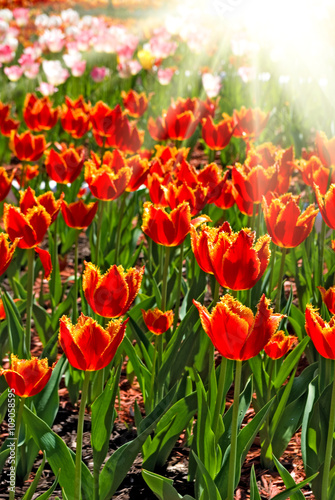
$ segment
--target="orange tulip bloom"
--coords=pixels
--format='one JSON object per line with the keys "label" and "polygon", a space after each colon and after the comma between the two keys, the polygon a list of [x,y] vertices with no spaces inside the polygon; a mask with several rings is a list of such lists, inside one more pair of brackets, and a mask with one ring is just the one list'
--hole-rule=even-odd
{"label": "orange tulip bloom", "polygon": [[270,191],[275,189],[277,182],[278,172],[277,168],[273,166],[266,168],[260,165],[250,167],[246,164],[243,165],[237,164],[232,168],[232,178],[234,186],[240,197],[245,201],[251,203],[261,203],[262,197]]}
{"label": "orange tulip bloom", "polygon": [[335,166],[335,137],[328,140],[326,134],[323,132],[317,132],[315,142],[319,158],[320,158],[324,166],[328,167]]}
{"label": "orange tulip bloom", "polygon": [[4,200],[7,196],[11,188],[14,177],[16,171],[14,169],[9,177],[6,170],[4,167],[0,167],[0,202]]}
{"label": "orange tulip bloom", "polygon": [[246,290],[252,288],[264,273],[269,261],[270,255],[270,248],[269,250],[270,239],[269,235],[265,235],[259,238],[254,248],[255,233],[248,229],[243,229],[238,233],[233,232],[228,222],[226,222],[219,228],[208,228],[203,225],[199,234],[193,229],[191,229],[191,239],[193,252],[200,267],[206,272],[213,274],[221,286],[234,290]]}
{"label": "orange tulip bloom", "polygon": [[297,167],[301,172],[303,181],[308,185],[312,187],[314,183],[318,186],[319,190],[322,195],[325,195],[327,191],[329,180],[329,174],[330,176],[330,184],[335,183],[335,172],[329,168],[324,166],[320,159],[316,156],[312,155],[307,161],[303,159],[297,162]]}
{"label": "orange tulip bloom", "polygon": [[258,108],[245,108],[243,105],[239,111],[234,110],[233,115],[236,125],[233,135],[235,137],[244,138],[242,139],[248,138],[249,139],[257,137],[265,127],[269,118],[269,113],[265,113]]}
{"label": "orange tulip bloom", "polygon": [[183,140],[187,139],[191,137],[195,131],[198,125],[199,121],[194,115],[192,111],[188,110],[183,112],[179,112],[178,107],[172,104],[169,108],[166,114],[165,119],[166,127],[168,134],[169,138],[173,140]]}
{"label": "orange tulip bloom", "polygon": [[263,294],[257,307],[256,315],[254,316],[251,310],[243,305],[227,293],[213,309],[211,313],[203,306],[199,302],[193,301],[199,312],[202,327],[210,338],[213,344],[223,357],[234,360],[247,360],[257,355],[269,341],[272,336],[278,327],[283,315],[275,313],[269,308],[270,300]]}
{"label": "orange tulip bloom", "polygon": [[321,286],[316,287],[319,289],[322,297],[322,301],[324,302],[328,309],[330,313],[334,315],[335,313],[335,286],[330,287],[328,290]]}
{"label": "orange tulip bloom", "polygon": [[19,160],[24,161],[37,161],[42,155],[47,146],[46,141],[44,135],[40,135],[36,136],[32,135],[29,131],[27,131],[19,135],[14,133],[11,137],[11,147],[13,152]]}
{"label": "orange tulip bloom", "polygon": [[146,180],[150,170],[150,166],[147,158],[143,158],[138,154],[126,160],[126,163],[129,168],[131,168],[131,175],[130,180],[126,188],[126,191],[131,192],[136,191],[140,186],[144,184]]}
{"label": "orange tulip bloom", "polygon": [[154,121],[153,117],[149,117],[148,121],[148,125],[147,125],[149,133],[152,138],[157,141],[163,141],[168,140],[169,136],[167,128],[164,117],[159,117],[155,120]]}
{"label": "orange tulip bloom", "polygon": [[311,305],[307,305],[305,313],[305,321],[306,319],[305,328],[307,333],[311,339],[316,349],[319,353],[322,356],[329,359],[335,359],[335,316],[332,317],[329,323],[325,322],[321,317],[316,309]]}
{"label": "orange tulip bloom", "polygon": [[17,245],[18,247],[27,249],[36,247],[40,243],[41,243],[51,223],[51,218],[45,208],[41,205],[28,209],[27,213],[25,214],[17,207],[7,204],[4,205],[4,225],[9,237],[13,242],[18,238],[20,239]]}
{"label": "orange tulip bloom", "polygon": [[50,253],[46,250],[42,249],[38,247],[35,247],[35,251],[38,255],[41,261],[44,271],[44,279],[45,279],[49,280],[53,268],[52,266],[52,262]]}
{"label": "orange tulip bloom", "polygon": [[63,192],[58,200],[56,200],[53,193],[50,190],[37,197],[35,195],[35,191],[29,187],[24,191],[20,191],[20,209],[23,214],[27,215],[29,210],[35,207],[39,207],[40,206],[44,207],[47,212],[51,218],[51,225],[55,220],[60,210],[63,197],[65,196]]}
{"label": "orange tulip bloom", "polygon": [[117,350],[123,339],[128,319],[122,323],[122,320],[114,321],[110,321],[105,330],[92,318],[84,316],[82,312],[76,325],[72,325],[71,320],[64,315],[60,320],[59,342],[69,362],[74,368],[85,371],[96,371],[105,368],[112,360]]}
{"label": "orange tulip bloom", "polygon": [[108,318],[115,318],[123,315],[127,312],[139,291],[144,273],[144,267],[138,271],[136,268],[129,268],[126,273],[122,266],[113,265],[103,276],[99,269],[91,263],[85,262],[85,270],[83,276],[83,289],[85,297],[93,311],[101,316]]}
{"label": "orange tulip bloom", "polygon": [[263,198],[263,205],[264,217],[268,231],[275,245],[286,248],[293,248],[297,246],[307,238],[311,231],[318,211],[314,208],[314,204],[308,206],[304,213],[301,213],[298,203],[299,197],[293,196],[290,192],[277,198],[270,196]]}
{"label": "orange tulip bloom", "polygon": [[120,93],[123,101],[123,104],[127,111],[130,116],[138,118],[144,114],[148,107],[148,103],[150,99],[151,95],[147,98],[145,93],[143,92],[139,94],[135,91],[131,89],[127,94],[124,90]]}
{"label": "orange tulip bloom", "polygon": [[[26,185],[27,185],[28,181],[38,176],[39,172],[39,165],[37,164],[33,165],[27,164],[23,165],[21,164],[16,165],[15,179],[22,188]],[[22,171],[23,173],[23,178],[22,175]]]}
{"label": "orange tulip bloom", "polygon": [[54,367],[56,363],[49,367],[47,358],[41,359],[34,357],[28,360],[20,359],[15,355],[11,353],[11,365],[10,369],[0,370],[0,375],[4,375],[7,382],[11,390],[17,395],[24,398],[34,396],[43,390],[50,378]]}
{"label": "orange tulip bloom", "polygon": [[98,207],[98,202],[93,202],[86,205],[82,200],[73,203],[67,204],[63,199],[61,207],[62,214],[66,224],[71,228],[80,229],[86,229],[92,222],[96,214]]}
{"label": "orange tulip bloom", "polygon": [[335,184],[331,184],[328,190],[325,194],[324,199],[321,194],[319,187],[314,183],[314,189],[316,197],[321,214],[324,221],[330,228],[335,229],[335,215],[334,211],[335,201]]}
{"label": "orange tulip bloom", "polygon": [[279,331],[271,337],[269,341],[264,347],[265,352],[270,358],[274,359],[278,359],[284,356],[289,351],[293,344],[297,339],[297,337],[289,335],[285,335],[283,331]]}
{"label": "orange tulip bloom", "polygon": [[85,161],[85,180],[88,184],[93,196],[101,200],[113,200],[119,197],[125,190],[131,178],[131,169],[127,165],[121,153],[116,150],[112,153],[108,152],[104,154],[102,165],[98,164],[98,160],[96,155],[92,155],[92,160]]}
{"label": "orange tulip bloom", "polygon": [[19,242],[19,238],[13,238],[13,243],[11,247],[9,245],[9,235],[4,232],[0,233],[0,277],[6,271],[10,264],[15,250]]}
{"label": "orange tulip bloom", "polygon": [[219,122],[218,124],[214,124],[213,120],[214,119],[210,116],[204,119],[202,125],[202,135],[203,139],[207,145],[210,149],[219,151],[223,149],[228,145],[233,134],[234,128],[234,120],[230,117],[228,115],[224,115],[224,119]]}
{"label": "orange tulip bloom", "polygon": [[10,109],[9,105],[4,105],[4,104],[0,102],[0,131],[2,135],[6,136],[10,136],[12,132],[12,131],[16,131],[20,124],[21,123],[10,118],[9,117],[9,113]]}
{"label": "orange tulip bloom", "polygon": [[143,232],[158,244],[166,246],[177,246],[185,239],[190,230],[191,220],[191,213],[189,204],[185,202],[182,203],[169,214],[162,208],[156,208],[149,202],[145,202],[143,206],[143,220],[141,228]]}
{"label": "orange tulip bloom", "polygon": [[219,190],[219,196],[215,197],[213,201],[216,206],[225,210],[233,206],[235,202],[233,191],[233,184],[231,179],[229,178],[230,174],[229,170],[226,170],[224,174],[222,179],[218,185],[220,189]]}
{"label": "orange tulip bloom", "polygon": [[80,156],[74,148],[68,148],[59,153],[52,149],[47,154],[45,162],[47,173],[51,179],[58,183],[66,184],[71,183],[80,175],[84,163],[83,152]]}
{"label": "orange tulip bloom", "polygon": [[163,312],[157,308],[146,311],[141,308],[143,318],[146,325],[149,331],[157,335],[159,335],[167,331],[173,324],[174,314],[172,310],[167,311]]}
{"label": "orange tulip bloom", "polygon": [[86,103],[81,95],[77,100],[73,101],[69,98],[65,96],[66,103],[62,107],[61,120],[61,124],[64,130],[70,134],[73,138],[77,139],[83,137],[88,131],[90,127],[90,103]]}
{"label": "orange tulip bloom", "polygon": [[45,130],[49,130],[55,126],[58,120],[59,111],[58,108],[53,109],[49,97],[44,97],[40,99],[33,94],[27,94],[25,99],[23,111],[23,116],[26,123],[29,128],[34,131],[39,132]]}
{"label": "orange tulip bloom", "polygon": [[171,183],[168,186],[166,194],[166,199],[170,208],[175,209],[182,203],[186,201],[189,204],[191,212],[191,216],[195,215],[205,207],[207,203],[207,197],[208,189],[204,187],[200,184],[193,188],[189,186],[186,182],[184,182],[178,185]]}
{"label": "orange tulip bloom", "polygon": [[113,109],[101,101],[98,101],[95,106],[91,109],[90,114],[90,118],[92,125],[94,133],[98,134],[101,137],[109,137],[115,135],[116,131],[122,124],[123,114],[120,106],[118,105]]}

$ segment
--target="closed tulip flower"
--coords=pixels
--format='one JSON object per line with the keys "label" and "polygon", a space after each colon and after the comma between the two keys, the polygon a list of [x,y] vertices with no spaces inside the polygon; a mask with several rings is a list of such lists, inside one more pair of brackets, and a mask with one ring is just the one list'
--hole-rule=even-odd
{"label": "closed tulip flower", "polygon": [[269,235],[270,235],[274,244],[284,248],[292,248],[296,247],[304,241],[309,235],[312,230],[313,226],[318,210],[314,208],[314,204],[309,205],[302,214],[298,204],[299,197],[293,196],[290,192],[277,198],[272,196],[263,197],[263,205],[264,217]]}
{"label": "closed tulip flower", "polygon": [[68,317],[63,316],[60,320],[59,342],[69,362],[74,368],[85,371],[96,371],[105,368],[112,360],[118,347],[123,339],[128,319],[123,322],[120,320],[114,321],[110,321],[105,329],[91,318],[81,314],[78,320],[77,324],[73,325]]}
{"label": "closed tulip flower", "polygon": [[255,316],[252,311],[227,293],[214,308],[210,314],[204,306],[194,300],[193,301],[199,312],[202,327],[210,338],[213,344],[223,357],[234,360],[247,360],[255,356],[263,349],[277,329],[280,322],[283,316],[274,312],[270,307],[270,301],[263,294],[259,302]]}
{"label": "closed tulip flower", "polygon": [[108,318],[114,318],[122,316],[127,312],[139,291],[144,273],[144,267],[139,270],[135,268],[131,268],[125,271],[122,266],[113,265],[104,275],[101,275],[100,269],[91,263],[85,262],[85,270],[83,276],[83,289],[85,297],[93,311],[101,316]]}
{"label": "closed tulip flower", "polygon": [[331,229],[335,229],[335,213],[334,209],[335,205],[335,184],[331,184],[328,190],[325,194],[324,197],[321,195],[319,187],[314,183],[314,189],[316,197],[321,214],[324,221]]}
{"label": "closed tulip flower", "polygon": [[157,335],[159,335],[167,331],[173,324],[174,314],[172,310],[167,311],[163,312],[157,308],[146,311],[141,308],[143,318],[146,325],[149,331]]}
{"label": "closed tulip flower", "polygon": [[143,219],[141,228],[143,232],[158,244],[166,246],[177,246],[185,239],[190,230],[191,220],[191,213],[189,204],[185,202],[182,203],[168,214],[163,208],[157,208],[149,202],[144,202]]}
{"label": "closed tulip flower", "polygon": [[319,158],[320,158],[322,162],[326,167],[335,166],[335,137],[328,140],[326,134],[323,132],[319,132],[316,134],[316,138],[315,142]]}
{"label": "closed tulip flower", "polygon": [[4,200],[7,196],[11,188],[14,177],[16,171],[14,169],[9,177],[4,167],[0,167],[0,202]]}
{"label": "closed tulip flower", "polygon": [[205,142],[210,149],[214,150],[219,151],[223,149],[228,145],[233,134],[234,128],[234,120],[230,117],[226,115],[218,124],[214,124],[212,116],[209,116],[203,120],[202,127],[202,136]]}
{"label": "closed tulip flower", "polygon": [[4,225],[9,237],[13,241],[19,237],[18,247],[26,249],[33,248],[41,243],[51,223],[51,217],[42,205],[31,208],[24,214],[19,208],[11,205],[5,204],[4,209]]}
{"label": "closed tulip flower", "polygon": [[46,130],[49,130],[55,126],[58,120],[59,111],[58,108],[53,109],[50,101],[48,97],[44,97],[40,99],[33,94],[27,94],[25,99],[23,111],[23,116],[26,123],[29,128],[34,131],[38,132]]}
{"label": "closed tulip flower", "polygon": [[127,111],[130,116],[137,118],[141,117],[144,114],[148,107],[148,103],[151,96],[149,96],[149,100],[144,92],[139,94],[135,91],[131,89],[127,94],[124,90],[120,93],[123,101],[123,104]]}
{"label": "closed tulip flower", "polygon": [[98,207],[98,202],[94,202],[87,204],[84,203],[83,200],[79,200],[79,201],[69,204],[64,201],[62,202],[61,211],[66,224],[70,227],[80,230],[81,229],[86,229],[92,222],[96,214]]}
{"label": "closed tulip flower", "polygon": [[306,323],[305,324],[306,331],[320,355],[329,359],[335,359],[335,316],[332,317],[329,323],[325,322],[321,317],[316,309],[311,305],[307,305],[305,316]]}
{"label": "closed tulip flower", "polygon": [[47,146],[46,141],[44,135],[40,135],[34,136],[28,130],[20,135],[15,133],[11,137],[11,147],[14,153],[20,161],[37,161],[42,155]]}
{"label": "closed tulip flower", "polygon": [[46,156],[45,165],[48,176],[54,181],[58,183],[65,184],[71,183],[80,175],[84,162],[83,154],[79,155],[77,151],[73,148],[68,148],[59,153],[52,149],[50,151]]}
{"label": "closed tulip flower", "polygon": [[245,139],[252,139],[258,136],[265,127],[269,118],[269,114],[262,111],[258,108],[245,108],[243,105],[239,111],[234,110],[233,117],[235,121],[236,125],[233,133],[234,137],[239,137]]}
{"label": "closed tulip flower", "polygon": [[34,357],[28,360],[24,359],[20,359],[15,355],[11,353],[11,365],[9,369],[4,370],[0,370],[0,375],[4,375],[8,385],[15,394],[23,398],[34,396],[44,389],[51,376],[55,363],[49,368],[47,358],[41,359]]}
{"label": "closed tulip flower", "polygon": [[235,290],[246,290],[252,288],[263,275],[268,264],[270,256],[269,244],[271,239],[268,234],[259,238],[255,245],[255,233],[248,229],[243,229],[238,233],[233,232],[228,222],[226,222],[219,228],[209,228],[203,225],[198,233],[192,228],[191,236],[192,248],[199,266],[205,271],[213,274],[221,286]]}

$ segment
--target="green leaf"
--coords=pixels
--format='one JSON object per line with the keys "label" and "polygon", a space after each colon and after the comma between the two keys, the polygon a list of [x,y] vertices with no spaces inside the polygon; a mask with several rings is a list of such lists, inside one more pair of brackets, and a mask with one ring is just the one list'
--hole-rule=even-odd
{"label": "green leaf", "polygon": [[44,308],[37,304],[33,304],[33,316],[35,324],[36,329],[43,346],[44,347],[46,346],[47,342],[50,338],[54,332],[51,322],[51,318]]}
{"label": "green leaf", "polygon": [[261,500],[261,499],[257,485],[256,477],[255,473],[254,464],[252,466],[250,477],[250,500]]}
{"label": "green leaf", "polygon": [[4,390],[4,391],[0,396],[0,421],[2,422],[4,419],[7,412],[8,406],[8,388]]}
{"label": "green leaf", "polygon": [[11,352],[18,355],[19,358],[24,358],[23,348],[24,342],[24,332],[22,324],[21,316],[13,300],[9,294],[5,290],[2,294],[3,305],[5,309],[8,326],[9,342]]}
{"label": "green leaf", "polygon": [[109,441],[112,430],[115,414],[114,406],[121,372],[122,363],[119,363],[116,373],[112,372],[104,390],[91,406],[92,411],[91,422],[92,429],[91,432],[91,440],[93,452],[94,467],[100,469],[109,447]]}
{"label": "green leaf", "polygon": [[59,385],[64,369],[67,363],[64,353],[57,363],[48,382],[45,387],[42,391],[32,398],[37,414],[47,425],[51,426],[53,423],[59,408],[59,392],[58,394]]}
{"label": "green leaf", "polygon": [[[294,480],[290,474],[286,469],[277,459],[273,454],[273,459],[275,463],[277,469],[280,476],[283,479],[284,485],[288,488],[297,486]],[[290,500],[305,500],[305,498],[301,491],[300,490],[290,496]]]}
{"label": "green leaf", "polygon": [[157,426],[155,435],[143,458],[143,468],[153,471],[156,465],[163,466],[171,452],[174,445],[181,433],[187,426],[190,420],[196,412],[197,406],[197,394],[194,392],[174,404],[165,414],[160,421]]}
{"label": "green leaf", "polygon": [[295,332],[298,337],[300,341],[302,341],[305,335],[305,315],[293,304],[292,304],[290,313],[289,320],[293,327]]}
{"label": "green leaf", "polygon": [[7,448],[0,452],[0,470],[1,472],[5,464],[7,459],[10,452],[10,448]]}
{"label": "green leaf", "polygon": [[317,477],[318,473],[316,473],[293,487],[288,488],[284,491],[272,498],[272,500],[287,500],[288,497],[291,497],[292,494],[297,492],[298,491],[307,484]]}
{"label": "green leaf", "polygon": [[123,340],[121,345],[121,349],[123,348],[131,363],[138,380],[142,393],[145,394],[145,390],[147,387],[147,391],[150,387],[151,379],[151,374],[140,358],[138,356],[134,347],[131,342],[126,335]]}
{"label": "green leaf", "polygon": [[[23,413],[23,419],[25,424],[28,428],[34,440],[40,449],[44,450],[48,461],[55,475],[61,469],[59,476],[59,483],[64,490],[67,497],[74,498],[74,488],[75,466],[71,452],[64,442],[56,433],[52,431],[48,425],[25,406]],[[93,478],[85,464],[82,464],[82,492],[83,500],[91,500],[93,497]]]}
{"label": "green leaf", "polygon": [[218,489],[209,472],[204,465],[197,455],[196,455],[192,449],[192,454],[198,466],[200,473],[202,476],[205,487],[201,495],[200,500],[205,500],[209,499],[214,500],[222,500],[221,496]]}
{"label": "green leaf", "polygon": [[[51,487],[45,492],[41,495],[39,496],[34,500],[48,500],[51,496],[55,489],[58,483],[58,480],[60,471],[59,471],[56,476],[55,480]],[[56,497],[55,500],[56,500],[60,497]]]}
{"label": "green leaf", "polygon": [[43,452],[43,457],[42,462],[35,476],[33,481],[29,487],[22,500],[31,500],[32,497],[37,487],[43,470],[45,465],[45,455]]}
{"label": "green leaf", "polygon": [[135,439],[125,444],[115,451],[106,463],[99,477],[99,500],[109,500],[115,492],[123,480],[147,438],[155,428],[158,422],[162,416],[167,410],[174,398],[176,391],[175,386],[167,395],[146,418],[142,421],[139,429],[140,433]]}
{"label": "green leaf", "polygon": [[283,384],[291,372],[298,362],[308,343],[311,337],[305,337],[290,354],[286,357],[284,361],[281,365],[280,369],[274,381],[274,386],[277,391]]}
{"label": "green leaf", "polygon": [[173,486],[173,480],[169,479],[154,473],[143,469],[142,471],[142,475],[145,481],[149,487],[157,497],[161,500],[181,500],[182,498],[178,493]]}

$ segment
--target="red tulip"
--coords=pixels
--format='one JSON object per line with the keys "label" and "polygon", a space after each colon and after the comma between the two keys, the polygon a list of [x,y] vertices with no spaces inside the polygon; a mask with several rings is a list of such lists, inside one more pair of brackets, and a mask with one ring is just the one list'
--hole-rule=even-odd
{"label": "red tulip", "polygon": [[265,352],[270,358],[274,359],[278,359],[284,356],[289,351],[293,344],[297,339],[297,337],[289,335],[285,335],[283,331],[279,331],[271,337],[268,343],[264,347]]}
{"label": "red tulip", "polygon": [[305,321],[306,319],[305,328],[307,333],[310,337],[316,349],[319,353],[322,356],[329,359],[335,359],[335,316],[332,317],[329,323],[327,323],[322,319],[317,310],[308,304],[305,313]]}
{"label": "red tulip", "polygon": [[203,328],[210,338],[215,347],[224,358],[236,360],[247,360],[257,355],[267,344],[278,327],[283,315],[274,313],[270,307],[269,309],[270,300],[263,294],[257,307],[256,315],[254,316],[251,310],[232,297],[227,293],[213,309],[211,313],[203,306],[194,300],[193,301],[199,312],[201,322]]}
{"label": "red tulip", "polygon": [[61,207],[62,214],[65,222],[69,227],[77,229],[86,229],[92,222],[96,214],[98,207],[98,202],[86,204],[81,200],[73,203],[67,204],[63,199]]}
{"label": "red tulip", "polygon": [[68,148],[59,153],[52,149],[46,154],[45,166],[48,174],[51,179],[58,183],[66,184],[71,183],[80,175],[84,162],[83,154],[79,155],[77,151],[73,148]]}
{"label": "red tulip", "polygon": [[173,324],[174,314],[172,310],[167,311],[163,312],[157,308],[146,311],[141,308],[143,318],[146,325],[149,331],[157,335],[159,335],[167,331]]}
{"label": "red tulip", "polygon": [[184,202],[168,214],[164,209],[156,208],[149,202],[144,202],[143,219],[141,228],[143,232],[158,244],[166,246],[177,246],[185,239],[190,230],[191,220],[191,215],[189,203]]}
{"label": "red tulip", "polygon": [[9,236],[5,233],[1,232],[0,235],[0,277],[6,271],[10,264],[15,250],[19,242],[19,238],[13,239],[13,243],[11,247],[9,246],[9,242],[8,240]]}
{"label": "red tulip", "polygon": [[59,111],[58,108],[53,109],[49,97],[44,97],[39,99],[33,94],[27,94],[25,100],[23,110],[23,116],[26,123],[29,128],[34,131],[39,132],[45,130],[49,130],[55,126],[58,120]]}
{"label": "red tulip", "polygon": [[218,123],[219,124],[214,124],[212,117],[210,116],[204,119],[202,125],[202,136],[205,142],[210,149],[215,150],[222,150],[228,145],[233,134],[234,128],[234,121],[230,116],[226,115],[223,120]]}

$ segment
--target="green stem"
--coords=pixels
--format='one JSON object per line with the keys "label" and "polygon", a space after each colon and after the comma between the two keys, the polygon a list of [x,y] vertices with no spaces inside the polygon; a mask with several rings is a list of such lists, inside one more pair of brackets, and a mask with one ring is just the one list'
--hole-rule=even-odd
{"label": "green stem", "polygon": [[27,285],[27,292],[26,315],[25,350],[26,358],[30,359],[31,332],[31,324],[33,301],[33,295],[34,273],[34,264],[35,252],[34,248],[32,248],[27,250],[28,254],[28,267],[27,272],[28,276]]}
{"label": "green stem", "polygon": [[269,297],[272,292],[273,288],[272,286],[274,270],[275,262],[275,255],[276,251],[271,241],[270,246],[271,250],[270,265],[269,263],[270,268],[269,285],[269,289],[268,287],[269,293],[268,291]]}
{"label": "green stem", "polygon": [[282,284],[282,283],[284,272],[285,258],[287,250],[286,248],[282,248],[282,252],[281,263],[280,267],[278,283],[276,301],[275,311],[278,312],[280,311],[281,304]]}
{"label": "green stem", "polygon": [[234,395],[233,410],[232,419],[231,442],[230,455],[229,462],[229,466],[227,496],[227,500],[234,500],[235,479],[235,475],[237,448],[238,419],[239,401],[241,381],[242,361],[238,360],[236,362],[236,369],[234,385]]}
{"label": "green stem", "polygon": [[76,233],[75,244],[74,265],[74,299],[72,315],[72,319],[73,323],[76,323],[78,316],[78,305],[77,301],[78,297],[78,250],[79,230],[77,230]]}
{"label": "green stem", "polygon": [[120,251],[121,233],[122,224],[123,220],[123,216],[126,202],[127,193],[126,192],[122,195],[121,208],[120,206],[119,218],[118,223],[116,240],[115,255],[115,264],[118,264],[119,255]]}
{"label": "green stem", "polygon": [[153,263],[152,258],[153,260],[152,244],[152,240],[153,239],[149,238],[148,247],[148,266],[150,274],[154,273],[153,272]]}
{"label": "green stem", "polygon": [[255,230],[255,221],[257,208],[257,204],[254,203],[253,206],[253,212],[251,220],[251,226],[252,230]]}
{"label": "green stem", "polygon": [[80,406],[78,421],[77,430],[76,454],[75,465],[75,487],[74,500],[80,500],[81,496],[81,478],[82,456],[82,450],[83,430],[84,418],[90,378],[90,371],[86,371],[85,373],[82,391]]}
{"label": "green stem", "polygon": [[335,377],[333,381],[330,412],[328,432],[325,456],[323,473],[322,484],[322,489],[321,500],[328,500],[328,495],[329,477],[332,455],[333,443],[333,439],[335,423]]}
{"label": "green stem", "polygon": [[215,162],[215,155],[216,151],[211,149],[209,149],[208,156],[208,163],[210,164],[214,162]]}
{"label": "green stem", "polygon": [[184,242],[181,243],[179,260],[178,279],[177,284],[176,301],[174,318],[173,327],[173,332],[176,329],[179,316],[179,308],[181,292],[182,269],[184,252],[184,251]]}
{"label": "green stem", "polygon": [[155,389],[156,369],[157,358],[158,344],[158,336],[155,336],[155,342],[153,359],[152,366],[151,380],[150,389],[149,405],[150,411],[153,411],[155,404],[154,397],[155,393]]}
{"label": "green stem", "polygon": [[165,250],[165,259],[163,271],[162,282],[162,292],[161,309],[164,313],[165,312],[167,303],[167,288],[168,274],[170,255],[170,247],[166,247]]}
{"label": "green stem", "polygon": [[99,268],[99,254],[101,238],[101,231],[103,214],[104,202],[101,200],[99,200],[98,214],[97,229],[96,249],[95,252],[95,263]]}
{"label": "green stem", "polygon": [[214,410],[212,427],[215,436],[216,435],[219,418],[220,414],[221,414],[224,400],[224,394],[223,394],[226,375],[227,365],[227,359],[224,357],[222,357],[220,367],[218,384],[217,389],[217,396]]}
{"label": "green stem", "polygon": [[[58,227],[59,222],[58,224],[59,217],[57,216],[54,223],[53,240],[53,252],[52,259],[53,273],[56,273],[56,270],[58,270],[57,262],[58,256],[58,247],[57,243]],[[53,301],[56,293],[56,276],[54,275],[52,280],[50,284],[52,288],[51,291],[51,295]],[[54,307],[58,305],[59,304],[54,304],[53,303]]]}
{"label": "green stem", "polygon": [[316,285],[321,284],[322,287],[324,283],[324,276],[323,272],[324,268],[324,252],[325,242],[326,228],[326,224],[323,218],[322,219],[321,230],[319,244],[319,261],[320,269],[319,273],[315,277],[318,282]]}
{"label": "green stem", "polygon": [[216,279],[215,281],[215,285],[213,297],[213,301],[212,304],[214,308],[215,306],[219,300],[219,296],[220,286],[219,282]]}
{"label": "green stem", "polygon": [[[15,422],[15,428],[14,441],[15,449],[14,447],[15,452],[14,454],[15,464],[15,468],[18,462],[17,458],[17,454],[19,435],[20,428],[22,417],[25,401],[26,398],[21,397],[20,402],[19,401],[19,406]],[[10,490],[9,499],[10,500],[15,500],[15,485],[14,488]]]}

